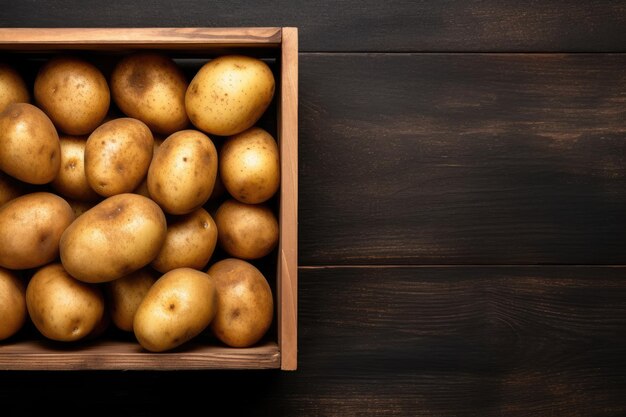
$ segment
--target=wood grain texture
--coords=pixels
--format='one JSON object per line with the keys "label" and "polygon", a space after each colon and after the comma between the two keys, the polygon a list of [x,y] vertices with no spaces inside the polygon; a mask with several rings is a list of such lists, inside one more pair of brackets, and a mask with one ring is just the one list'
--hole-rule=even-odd
{"label": "wood grain texture", "polygon": [[626,208],[626,55],[478,54],[363,54],[359,55],[305,54],[301,57],[300,134],[300,265],[375,264],[625,264]]}
{"label": "wood grain texture", "polygon": [[256,2],[249,0],[236,0],[227,2],[188,0],[171,1],[161,0],[140,3],[117,0],[84,3],[78,0],[58,0],[47,2],[1,0],[0,27],[98,27],[110,25],[122,27],[192,27],[299,26],[301,33],[301,50],[306,51],[588,51],[624,51],[626,46],[626,5],[623,1],[595,0],[580,2],[557,0],[546,2],[531,0],[489,0],[477,1],[455,0],[394,0],[383,2],[373,0],[336,2],[328,0],[317,2],[300,1],[284,2]]}

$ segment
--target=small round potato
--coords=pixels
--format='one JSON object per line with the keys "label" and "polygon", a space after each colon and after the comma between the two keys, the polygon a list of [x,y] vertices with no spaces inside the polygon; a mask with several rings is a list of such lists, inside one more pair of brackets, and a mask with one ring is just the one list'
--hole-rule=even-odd
{"label": "small round potato", "polygon": [[128,118],[123,118],[110,121],[97,128],[88,138],[85,150],[85,171],[88,183],[98,194],[106,197],[124,193],[131,192],[137,188],[146,175],[152,159],[154,142],[152,134],[147,126],[139,120]]}
{"label": "small round potato", "polygon": [[114,101],[126,115],[141,120],[154,132],[168,135],[185,128],[189,122],[185,108],[185,94],[188,84],[184,75],[171,58],[155,53],[136,53],[121,60],[115,68],[111,76],[111,88]]}
{"label": "small round potato", "polygon": [[35,80],[34,93],[36,101],[60,130],[70,135],[85,135],[93,131],[102,121],[108,112],[110,101],[110,93],[106,80],[101,72],[93,65],[83,60],[73,57],[58,57],[50,60],[41,68]]}
{"label": "small round potato", "polygon": [[220,175],[225,187],[232,196],[243,203],[256,204],[266,201],[274,195],[279,188],[280,180],[280,169],[279,152],[276,142],[271,135],[261,128],[252,128],[240,134],[231,137],[224,143],[220,153]]}
{"label": "small round potato", "polygon": [[9,201],[22,195],[26,193],[25,184],[22,183],[0,171],[0,206]]}
{"label": "small round potato", "polygon": [[242,259],[257,259],[267,255],[274,249],[278,242],[279,236],[279,228],[277,219],[269,207],[262,205],[249,205],[231,199],[226,201],[219,207],[215,218],[220,246],[230,255]]}
{"label": "small round potato", "polygon": [[28,103],[30,98],[27,87],[24,81],[20,75],[15,69],[8,65],[0,62],[0,114],[9,104],[16,103]]}
{"label": "small round potato", "polygon": [[25,297],[25,290],[22,281],[12,272],[0,267],[0,341],[10,337],[20,330],[25,322],[27,313]]}
{"label": "small round potato", "polygon": [[217,262],[208,270],[208,274],[214,279],[217,293],[217,313],[211,325],[214,334],[224,343],[232,347],[250,347],[260,340],[270,327],[273,316],[273,300],[271,290],[265,278],[257,268],[245,261],[230,258]]}
{"label": "small round potato", "polygon": [[119,329],[126,331],[133,331],[133,321],[137,309],[156,280],[155,274],[150,269],[145,268],[118,279],[110,282],[106,284],[110,312],[112,320]]}
{"label": "small round potato", "polygon": [[172,349],[184,343],[198,335],[209,325],[216,313],[216,294],[214,282],[208,274],[189,268],[180,268],[171,271],[162,276],[149,290],[136,312],[133,326],[135,335],[140,344],[146,349],[153,352],[159,352]]}
{"label": "small round potato", "polygon": [[75,137],[63,135],[60,137],[61,155],[61,167],[56,177],[52,183],[53,188],[65,197],[82,201],[93,201],[101,197],[92,189],[87,181],[85,172],[84,159],[86,141],[84,137]]}
{"label": "small round potato", "polygon": [[22,196],[12,200],[0,207],[0,260],[0,266],[11,269],[25,269],[37,267],[53,261],[59,253],[59,242],[62,234],[75,218],[71,208],[67,202],[56,195],[45,192],[39,192]]}
{"label": "small round potato", "polygon": [[7,106],[0,116],[0,168],[6,173],[22,181],[33,184],[43,184],[51,182],[57,175],[60,165],[60,145],[58,135],[54,126],[46,114],[36,107],[26,103],[14,103]]}
{"label": "small round potato", "polygon": [[60,256],[65,269],[74,277],[82,281],[93,283],[108,282],[125,276],[149,264],[158,255],[166,235],[166,219],[158,205],[148,198],[134,194],[120,194],[107,199],[83,214],[70,225],[62,235],[60,243]]}
{"label": "small round potato", "polygon": [[203,205],[208,199],[212,192],[216,177],[218,164],[216,148],[211,140],[203,133],[193,130],[184,130],[171,135],[163,142],[149,167],[147,183],[150,196],[155,201],[168,213],[178,215],[190,213]]}
{"label": "small round potato", "polygon": [[185,105],[191,122],[198,128],[210,134],[225,136],[237,134],[251,127],[258,121],[269,105],[273,97],[275,88],[275,81],[271,70],[263,61],[251,57],[233,55],[216,58],[204,65],[198,72],[191,82],[185,96]]}
{"label": "small round potato", "polygon": [[152,267],[160,272],[164,273],[177,268],[187,267],[197,269],[204,268],[213,254],[217,240],[217,228],[215,222],[206,210],[199,208],[193,212],[180,217],[172,218],[168,223],[166,239],[159,254],[151,264]]}
{"label": "small round potato", "polygon": [[98,287],[77,281],[66,272],[61,264],[55,263],[46,266],[37,271],[30,281],[26,291],[26,302],[29,314],[36,328],[47,338],[59,341],[73,341],[78,340],[90,334],[101,322],[104,311],[104,301],[102,293]]}

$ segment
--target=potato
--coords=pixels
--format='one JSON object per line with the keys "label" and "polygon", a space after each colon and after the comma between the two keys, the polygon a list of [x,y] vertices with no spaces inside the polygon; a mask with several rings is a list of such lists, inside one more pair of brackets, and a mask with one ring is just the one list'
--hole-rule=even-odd
{"label": "potato", "polygon": [[149,268],[145,268],[118,279],[110,282],[106,284],[106,291],[108,296],[110,313],[113,323],[120,329],[126,331],[133,331],[133,321],[137,309],[156,280],[153,272]]}
{"label": "potato", "polygon": [[93,283],[105,282],[120,278],[147,265],[157,256],[165,239],[166,231],[166,222],[164,214],[158,206],[148,198],[134,194],[121,194],[106,199],[76,219],[62,235],[60,243],[60,256],[65,269],[74,277],[82,281]]}
{"label": "potato", "polygon": [[46,192],[38,192],[19,197],[0,207],[0,260],[0,266],[11,269],[24,269],[37,267],[50,262],[56,258],[59,252],[59,242],[62,234],[74,219],[74,215],[68,203],[60,197]]}
{"label": "potato", "polygon": [[150,289],[136,312],[133,325],[135,335],[141,346],[150,351],[159,352],[172,349],[186,342],[199,334],[208,326],[215,315],[216,309],[216,297],[215,286],[211,277],[202,272],[188,268],[180,268],[171,271],[162,276]]}
{"label": "potato", "polygon": [[208,137],[200,132],[192,130],[184,130],[171,135],[163,142],[150,165],[148,173],[147,183],[150,196],[168,213],[178,215],[190,213],[200,207],[207,201],[213,190],[218,167],[217,154],[214,144]]}
{"label": "potato", "polygon": [[185,96],[185,102],[187,113],[192,123],[199,129],[211,134],[225,136],[237,134],[251,127],[258,121],[269,105],[273,97],[275,88],[275,81],[271,70],[263,61],[251,57],[232,55],[220,57],[209,62],[201,68],[191,82]]}
{"label": "potato", "polygon": [[59,193],[68,198],[83,201],[92,201],[97,200],[100,196],[92,189],[87,181],[85,171],[84,158],[86,142],[86,138],[63,135],[60,137],[61,157],[61,167],[56,177],[52,183],[52,187]]}
{"label": "potato", "polygon": [[97,193],[105,197],[130,192],[137,188],[146,175],[152,159],[154,142],[152,134],[147,126],[139,120],[128,118],[119,118],[106,123],[97,128],[88,138],[85,149],[85,171],[88,183]]}
{"label": "potato", "polygon": [[218,262],[209,268],[208,273],[215,281],[217,296],[217,313],[211,324],[214,334],[224,343],[232,347],[250,347],[260,340],[270,327],[273,316],[273,300],[271,290],[265,278],[257,268],[245,261],[230,258]]}
{"label": "potato", "polygon": [[65,56],[51,59],[41,68],[35,80],[34,89],[35,100],[38,104],[50,118],[58,129],[70,135],[85,135],[93,131],[102,121],[108,112],[110,101],[110,93],[106,80],[101,72],[93,65],[79,58]]}
{"label": "potato", "polygon": [[146,124],[152,131],[168,135],[185,128],[189,123],[185,108],[185,95],[188,84],[184,75],[171,58],[155,53],[148,53],[144,52],[131,55],[121,60],[115,68],[111,76],[111,87],[113,98],[118,107],[127,115],[140,120]]}
{"label": "potato", "polygon": [[[149,192],[147,184],[147,175],[139,185],[133,192],[134,194],[138,194],[151,199]],[[154,138],[153,155],[153,159],[164,140],[160,137],[156,136]]]}
{"label": "potato", "polygon": [[151,264],[153,268],[163,273],[177,268],[186,267],[197,269],[204,268],[213,254],[217,240],[217,228],[215,222],[206,210],[199,208],[193,212],[180,217],[172,218],[168,223],[167,234],[160,252]]}
{"label": "potato", "polygon": [[7,106],[0,116],[0,168],[6,173],[22,181],[33,184],[43,184],[48,183],[56,177],[60,166],[60,145],[58,135],[54,126],[48,117],[41,110],[34,106],[26,103],[15,103]]}
{"label": "potato", "polygon": [[279,237],[279,228],[277,219],[269,207],[262,205],[249,205],[231,199],[224,202],[217,211],[215,219],[217,227],[219,244],[227,253],[235,257],[245,259],[257,259],[267,255],[276,247]]}
{"label": "potato", "polygon": [[27,87],[24,81],[20,75],[15,69],[8,65],[0,62],[0,114],[9,104],[16,103],[28,103],[30,98]]}
{"label": "potato", "polygon": [[9,338],[21,329],[25,322],[27,313],[25,297],[25,290],[22,281],[12,272],[0,267],[0,341]]}
{"label": "potato", "polygon": [[80,282],[69,275],[60,263],[53,263],[38,270],[29,282],[26,292],[26,302],[29,314],[36,328],[47,338],[59,341],[73,341],[78,340],[90,334],[101,322],[104,311],[104,301],[102,293],[98,287]]}
{"label": "potato", "polygon": [[9,176],[0,171],[0,206],[11,200],[20,196],[26,193],[26,189],[24,184]]}
{"label": "potato", "polygon": [[223,144],[220,154],[220,175],[226,189],[232,196],[243,203],[256,204],[266,201],[274,195],[279,188],[280,180],[280,166],[278,146],[272,136],[261,128],[252,128],[238,135],[232,136]]}

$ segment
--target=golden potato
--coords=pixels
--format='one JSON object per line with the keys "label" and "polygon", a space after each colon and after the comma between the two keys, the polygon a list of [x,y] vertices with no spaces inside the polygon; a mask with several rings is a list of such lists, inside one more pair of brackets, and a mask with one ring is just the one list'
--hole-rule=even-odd
{"label": "golden potato", "polygon": [[270,327],[273,316],[273,300],[271,290],[265,278],[259,270],[247,262],[242,260],[230,258],[218,262],[209,268],[208,273],[214,280],[217,294],[217,312],[211,324],[214,334],[224,343],[232,347],[250,347],[259,341]]}
{"label": "golden potato", "polygon": [[0,267],[0,341],[10,337],[20,330],[25,322],[27,313],[25,297],[25,290],[22,281],[12,272]]}
{"label": "golden potato", "polygon": [[109,307],[112,320],[119,329],[126,331],[133,331],[133,322],[136,311],[146,295],[156,280],[155,274],[149,268],[144,268],[119,279],[107,283],[106,287],[109,303]]}
{"label": "golden potato", "polygon": [[213,190],[218,167],[217,154],[214,144],[208,137],[200,132],[192,130],[184,130],[171,135],[163,142],[150,165],[147,181],[150,197],[161,206],[165,212],[178,215],[190,213],[200,207],[207,201]]}
{"label": "golden potato", "polygon": [[128,118],[123,118],[110,121],[97,128],[88,138],[85,149],[85,171],[88,183],[98,194],[106,197],[118,194],[131,192],[137,188],[146,175],[152,159],[154,142],[152,134],[147,126],[139,120]]}
{"label": "golden potato", "polygon": [[70,135],[85,135],[93,131],[102,121],[108,112],[110,101],[110,93],[106,80],[101,72],[93,65],[79,58],[65,56],[51,59],[41,68],[35,80],[34,89],[35,100],[38,104],[50,118],[58,129]]}
{"label": "golden potato", "polygon": [[74,215],[68,203],[60,197],[46,192],[38,192],[19,197],[8,202],[0,208],[0,261],[0,266],[11,269],[24,269],[37,267],[53,261],[59,253],[59,242],[62,234],[74,219]]}
{"label": "golden potato", "polygon": [[77,218],[92,208],[97,204],[97,202],[89,201],[89,202],[74,200],[67,200],[68,203],[72,209],[72,210],[74,214],[75,218]]}
{"label": "golden potato", "polygon": [[60,137],[61,157],[61,167],[56,177],[51,184],[55,190],[67,198],[85,201],[93,201],[99,199],[100,195],[91,188],[86,178],[84,160],[86,141],[86,137],[75,137],[63,135]]}
{"label": "golden potato", "polygon": [[27,103],[30,99],[28,90],[24,81],[20,75],[15,69],[8,65],[0,62],[0,114],[9,104],[16,103]]}
{"label": "golden potato", "polygon": [[105,282],[120,278],[149,264],[158,254],[166,236],[166,221],[163,213],[156,203],[145,197],[134,194],[121,194],[106,199],[76,219],[62,235],[60,243],[60,256],[65,269],[74,277],[82,281],[93,283]]}
{"label": "golden potato", "polygon": [[0,116],[0,168],[6,173],[22,181],[33,184],[44,184],[53,180],[59,171],[60,163],[60,145],[58,135],[54,126],[48,117],[41,110],[34,106],[26,103],[14,103],[7,106]]}
{"label": "golden potato", "polygon": [[279,228],[277,219],[269,207],[262,205],[249,205],[231,199],[224,202],[219,208],[216,214],[215,220],[217,227],[220,247],[232,256],[243,259],[257,259],[267,255],[276,247],[279,237]]}
{"label": "golden potato", "polygon": [[185,102],[187,113],[192,123],[199,129],[211,134],[225,136],[237,134],[253,126],[259,119],[270,104],[274,94],[275,82],[271,69],[262,61],[251,57],[232,55],[217,58],[204,65],[198,72],[191,82],[185,96]]}
{"label": "golden potato", "polygon": [[26,193],[26,189],[24,184],[0,171],[0,206],[9,201],[22,195]]}
{"label": "golden potato", "polygon": [[159,352],[175,348],[198,335],[208,326],[215,315],[216,309],[216,297],[215,286],[211,277],[204,273],[190,268],[180,268],[171,271],[162,276],[150,289],[136,312],[133,325],[136,338],[145,349],[155,352]]}
{"label": "golden potato", "polygon": [[217,240],[217,228],[215,222],[206,210],[200,208],[191,213],[171,219],[168,223],[167,233],[164,244],[156,258],[152,261],[151,266],[160,272],[164,273],[177,268],[187,267],[197,269],[204,268],[213,254]]}
{"label": "golden potato", "polygon": [[261,128],[252,128],[240,134],[231,137],[223,144],[220,154],[220,175],[225,187],[232,196],[243,203],[254,204],[265,202],[275,194],[279,187],[280,181],[280,166],[278,145],[271,135]]}
{"label": "golden potato", "polygon": [[114,100],[117,105],[127,116],[142,120],[152,131],[168,135],[185,128],[189,122],[185,108],[185,94],[188,84],[183,73],[170,57],[148,51],[131,55],[121,60],[115,68],[111,76],[111,89]]}
{"label": "golden potato", "polygon": [[60,263],[54,263],[46,266],[38,270],[29,282],[26,292],[26,302],[29,314],[35,326],[41,334],[50,339],[60,341],[73,341],[78,340],[90,334],[101,322],[104,311],[104,301],[102,293],[98,287],[78,281],[69,275]]}

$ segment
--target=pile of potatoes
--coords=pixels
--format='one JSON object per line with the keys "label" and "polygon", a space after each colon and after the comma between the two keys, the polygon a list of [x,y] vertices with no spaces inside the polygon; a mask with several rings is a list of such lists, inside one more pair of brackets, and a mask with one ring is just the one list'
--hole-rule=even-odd
{"label": "pile of potatoes", "polygon": [[[246,347],[256,344],[270,328],[274,311],[272,292],[264,275],[247,260],[260,259],[271,253],[278,243],[278,221],[268,203],[279,189],[280,175],[278,144],[268,132],[255,126],[274,98],[275,80],[267,64],[256,58],[234,55],[220,56],[204,64],[189,83],[176,62],[164,54],[141,52],[122,57],[107,78],[100,69],[83,57],[56,56],[41,64],[31,91],[18,71],[8,65],[0,63],[0,341],[16,334],[29,317],[39,332],[49,339],[67,342],[102,335],[109,322],[134,335],[143,348],[155,352],[171,350],[210,328],[217,338],[230,347]],[[230,258],[210,263],[217,244]],[[206,208],[216,201],[222,202],[212,216]]]}

